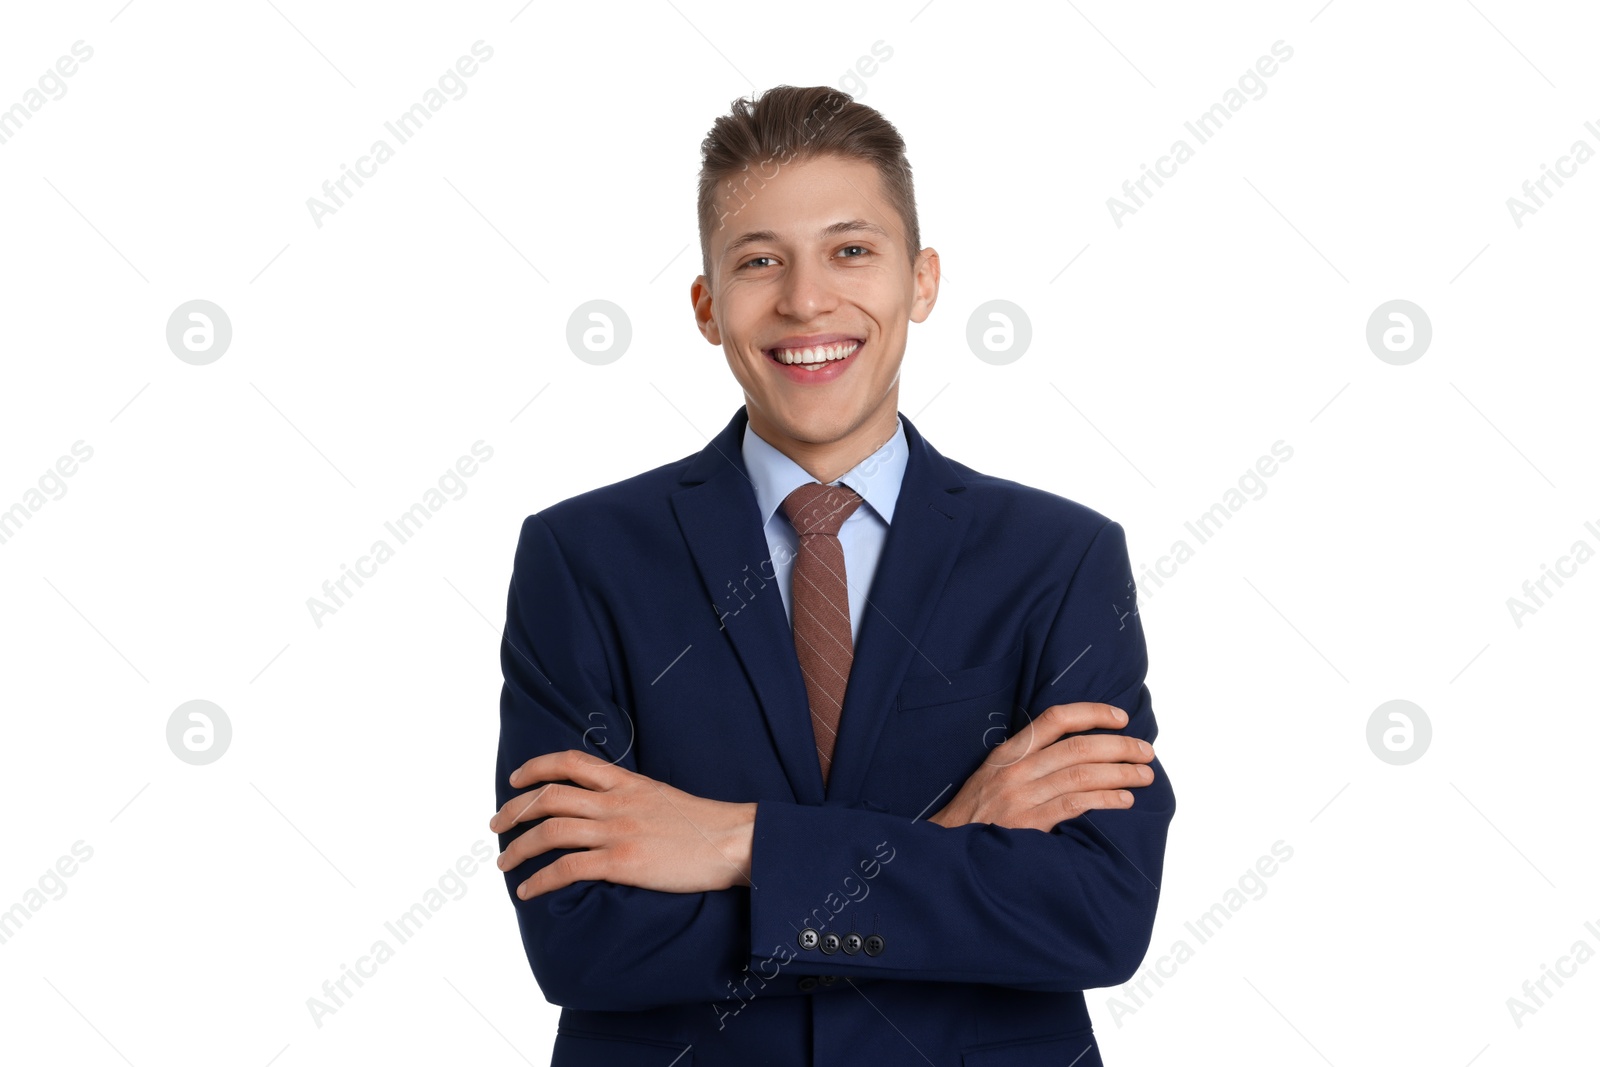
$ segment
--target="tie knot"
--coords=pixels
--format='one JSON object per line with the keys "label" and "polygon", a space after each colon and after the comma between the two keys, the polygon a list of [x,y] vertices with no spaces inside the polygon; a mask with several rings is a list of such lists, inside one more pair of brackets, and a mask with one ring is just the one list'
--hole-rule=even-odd
{"label": "tie knot", "polygon": [[811,482],[796,489],[787,496],[781,505],[782,509],[800,535],[819,534],[836,537],[843,523],[864,500],[846,485],[826,485],[816,482]]}

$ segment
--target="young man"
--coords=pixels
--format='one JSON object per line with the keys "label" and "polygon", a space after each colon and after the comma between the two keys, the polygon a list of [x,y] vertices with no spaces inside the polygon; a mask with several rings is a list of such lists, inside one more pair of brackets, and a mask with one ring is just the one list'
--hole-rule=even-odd
{"label": "young man", "polygon": [[938,296],[939,255],[920,244],[909,168],[900,136],[876,111],[829,89],[779,87],[719,118],[704,143],[699,203],[704,273],[690,287],[697,326],[725,356],[746,402],[703,451],[554,505],[524,520],[508,598],[494,820],[527,955],[545,998],[562,1007],[553,1064],[566,1065],[1100,1064],[1082,990],[1119,984],[1135,973],[1149,944],[1175,796],[1149,744],[1157,734],[1123,528],[1080,503],[973,470],[938,453],[896,407],[908,324],[926,319]]}

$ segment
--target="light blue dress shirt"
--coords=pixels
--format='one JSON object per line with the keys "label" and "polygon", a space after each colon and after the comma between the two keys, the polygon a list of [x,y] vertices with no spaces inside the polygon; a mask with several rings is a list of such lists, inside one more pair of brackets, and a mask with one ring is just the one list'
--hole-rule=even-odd
{"label": "light blue dress shirt", "polygon": [[[864,502],[843,522],[838,535],[844,554],[852,640],[858,640],[871,583],[885,542],[908,459],[908,448],[903,426],[897,416],[895,434],[885,444],[831,484],[845,484],[861,496]],[[780,507],[791,491],[816,480],[799,465],[753,431],[747,423],[743,437],[742,454],[759,507],[775,579],[792,628],[792,570],[798,547],[798,534]]]}

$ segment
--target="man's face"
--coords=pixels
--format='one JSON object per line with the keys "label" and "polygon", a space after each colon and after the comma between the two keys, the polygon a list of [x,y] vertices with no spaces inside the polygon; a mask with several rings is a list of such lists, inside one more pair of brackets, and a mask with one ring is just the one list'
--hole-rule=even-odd
{"label": "man's face", "polygon": [[710,238],[711,278],[697,277],[691,291],[697,322],[709,342],[722,345],[731,370],[743,389],[753,430],[780,449],[795,442],[822,445],[844,442],[870,451],[892,434],[897,407],[898,377],[910,321],[923,322],[936,300],[939,273],[937,252],[923,248],[914,269],[907,257],[902,220],[882,192],[878,172],[870,162],[829,155],[783,165],[775,177],[730,191],[725,180],[720,187],[718,210],[724,221]]}

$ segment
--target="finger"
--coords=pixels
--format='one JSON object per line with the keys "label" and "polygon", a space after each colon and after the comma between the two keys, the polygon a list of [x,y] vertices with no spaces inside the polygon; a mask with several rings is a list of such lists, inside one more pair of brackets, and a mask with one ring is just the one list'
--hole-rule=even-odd
{"label": "finger", "polygon": [[1112,705],[1093,702],[1078,702],[1049,706],[1015,734],[992,750],[986,762],[995,766],[1009,766],[1052,744],[1065,734],[1097,729],[1120,729],[1128,723],[1126,713]]}
{"label": "finger", "polygon": [[513,771],[509,777],[509,784],[517,788],[547,782],[570,781],[588,788],[602,789],[616,779],[606,771],[622,771],[613,764],[580,749],[570,749],[563,751],[543,754],[527,761]]}
{"label": "finger", "polygon": [[539,812],[539,803],[548,792],[559,787],[553,785],[549,785],[517,795],[500,808],[491,819],[488,829],[497,833],[506,831],[519,823],[543,817],[543,813]]}
{"label": "finger", "polygon": [[555,849],[566,848],[590,848],[603,843],[603,833],[598,823],[592,820],[568,818],[552,818],[531,829],[511,842],[496,860],[496,866],[503,871],[510,871],[530,859]]}
{"label": "finger", "polygon": [[1153,746],[1141,739],[1124,735],[1095,733],[1069,736],[1049,745],[1036,755],[1035,762],[1038,775],[1048,774],[1072,765],[1118,763],[1147,764],[1154,760]]}
{"label": "finger", "polygon": [[1040,777],[1070,765],[1089,763],[1148,763],[1154,759],[1153,747],[1141,739],[1121,734],[1093,733],[1079,734],[1047,742],[1039,740],[1047,735],[1042,730],[1038,732],[1025,731],[996,748],[985,762],[992,767],[1018,766],[1012,773],[1023,778]]}
{"label": "finger", "polygon": [[600,852],[580,851],[562,856],[548,864],[518,886],[517,896],[524,900],[559,889],[581,880],[604,880],[605,860]]}
{"label": "finger", "polygon": [[1095,702],[1077,702],[1049,706],[1040,717],[1041,732],[1048,735],[1045,744],[1067,735],[1098,729],[1119,730],[1127,726],[1129,718],[1124,710],[1113,705]]}
{"label": "finger", "polygon": [[1031,747],[1035,749],[1051,744],[1063,736],[1095,729],[1119,730],[1128,724],[1127,713],[1113,705],[1096,702],[1075,702],[1049,706],[1029,723],[1029,727],[1019,732],[1017,738],[1032,733]]}
{"label": "finger", "polygon": [[1154,779],[1154,770],[1143,764],[1113,763],[1092,763],[1071,765],[1044,776],[1034,784],[1034,788],[1043,788],[1054,796],[1068,793],[1130,789],[1150,784]]}
{"label": "finger", "polygon": [[576,786],[550,783],[517,795],[506,802],[491,819],[489,829],[493,832],[506,832],[519,823],[555,815],[593,817],[599,809],[596,803],[599,795],[593,791]]}
{"label": "finger", "polygon": [[1037,809],[1048,813],[1043,818],[1048,819],[1054,816],[1055,821],[1041,827],[1047,831],[1061,822],[1075,819],[1093,810],[1126,809],[1134,805],[1133,793],[1125,790],[1108,789],[1064,794]]}

